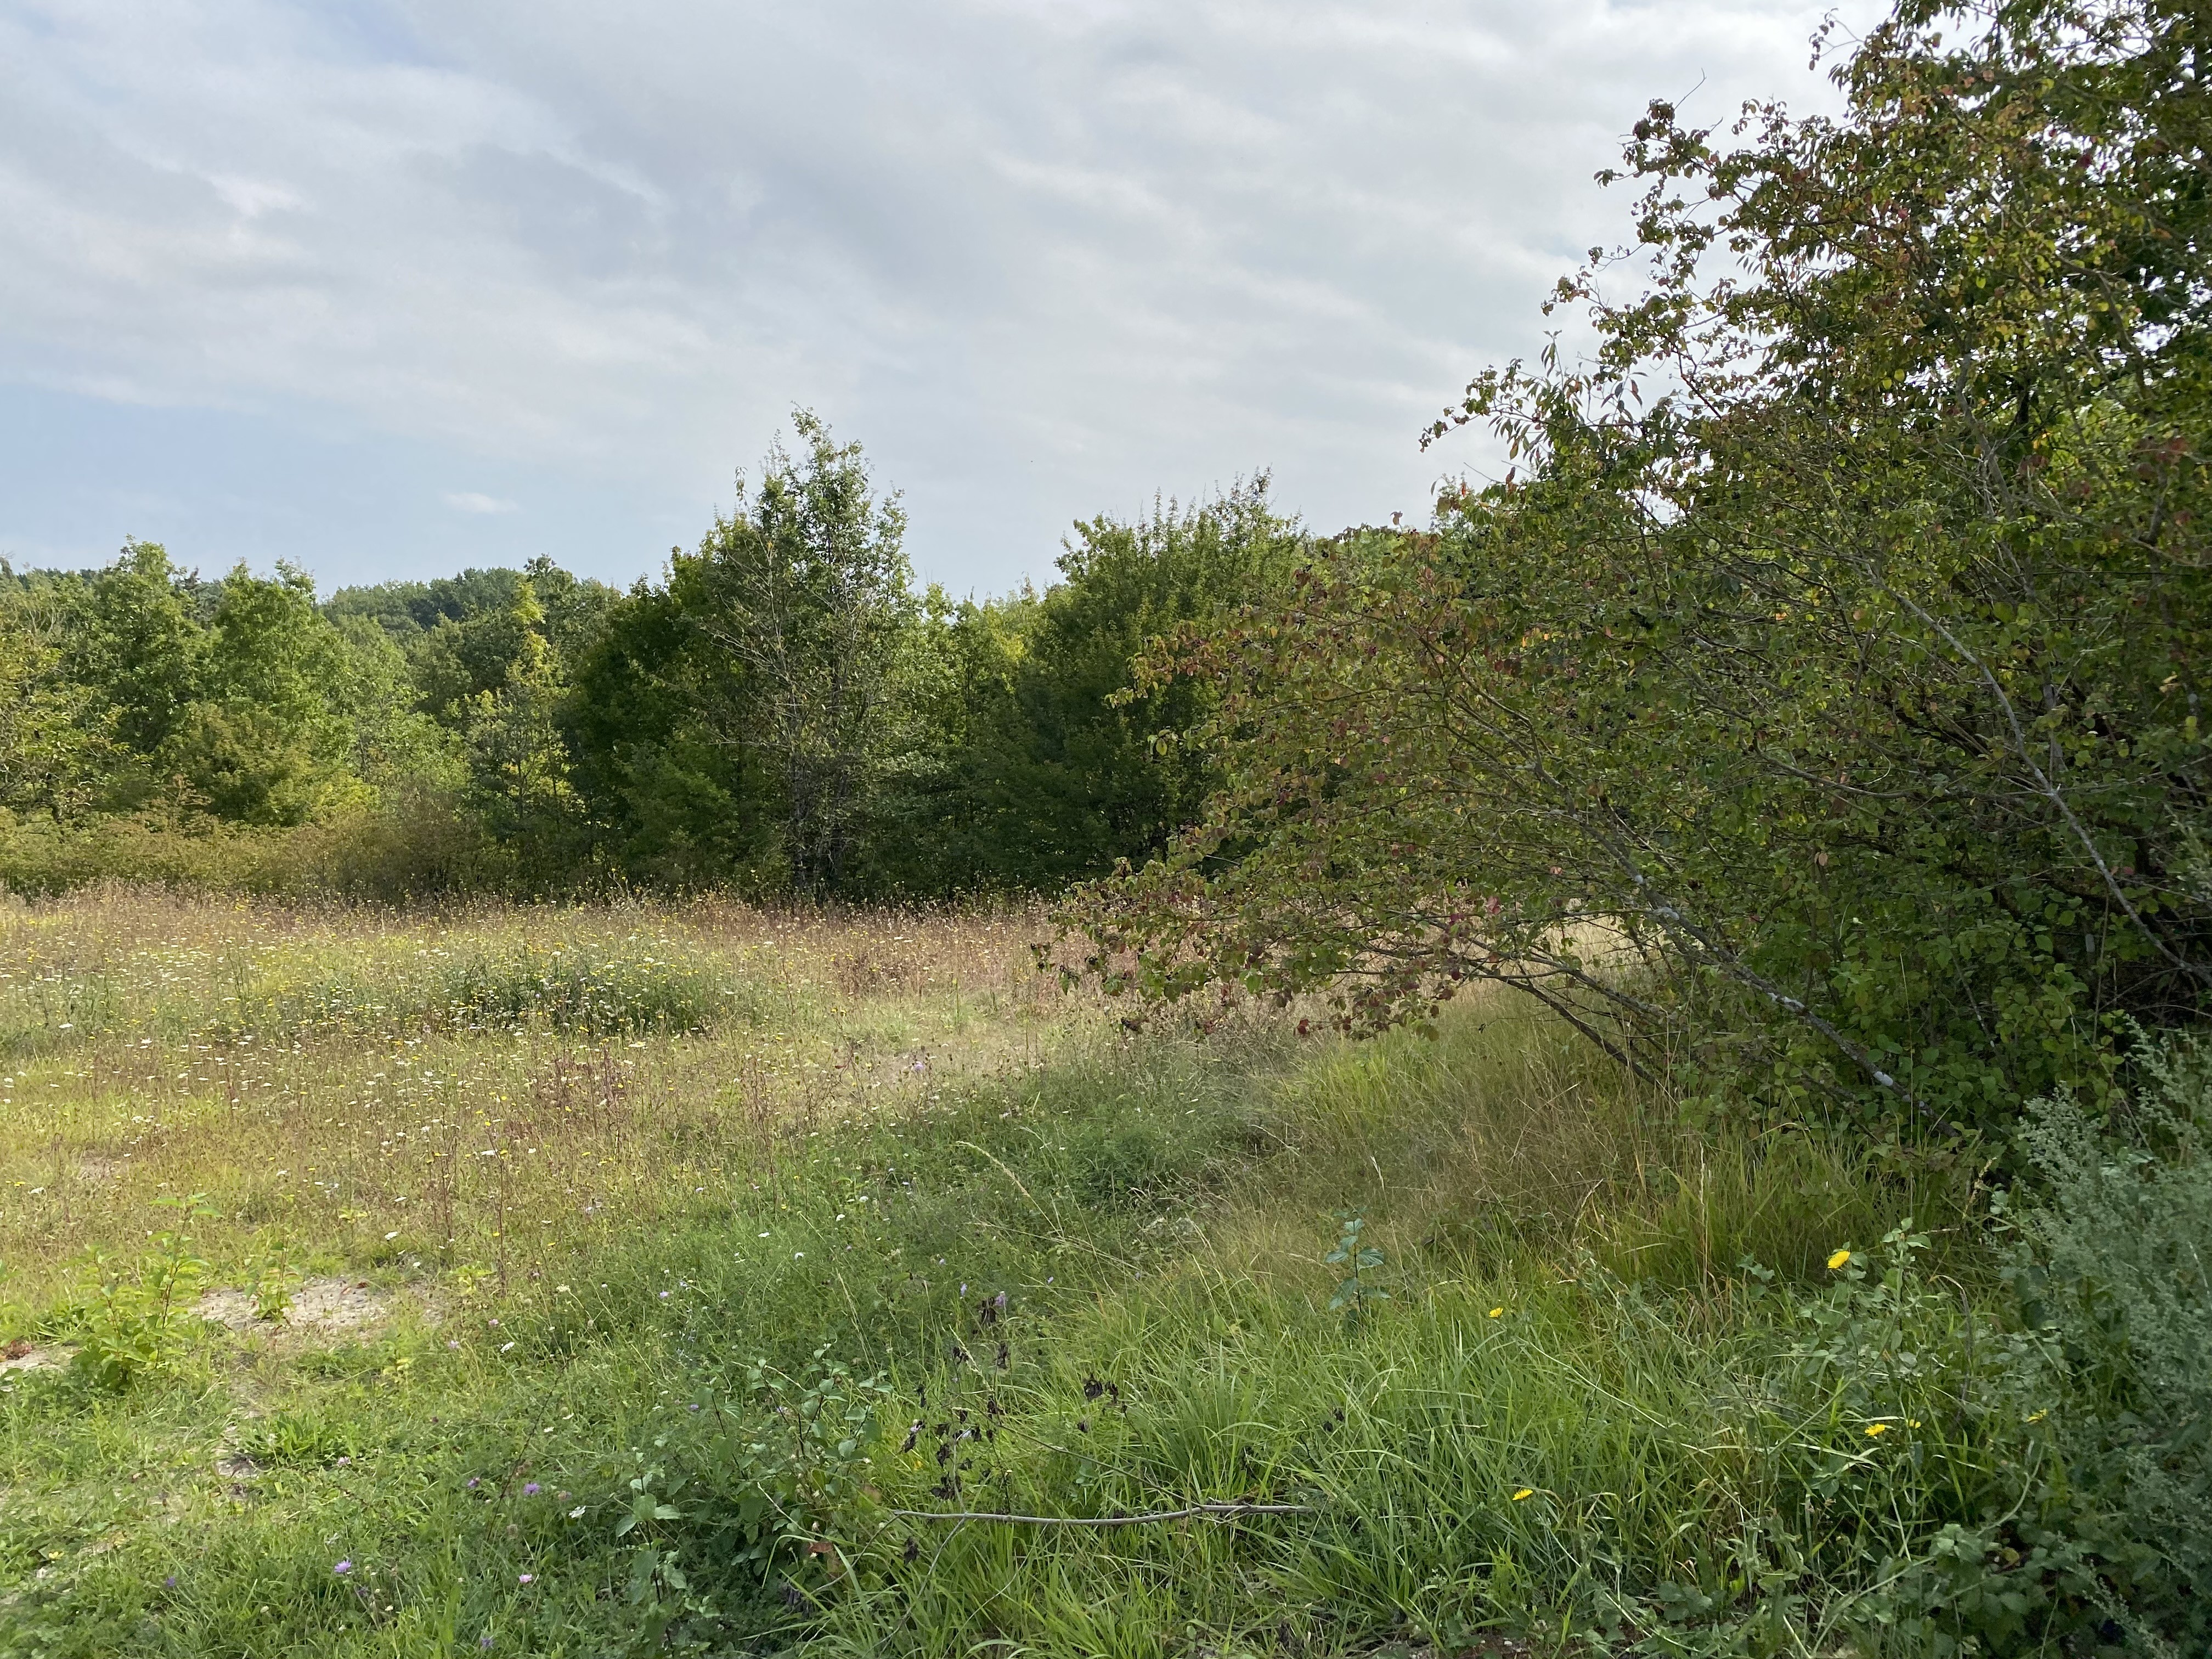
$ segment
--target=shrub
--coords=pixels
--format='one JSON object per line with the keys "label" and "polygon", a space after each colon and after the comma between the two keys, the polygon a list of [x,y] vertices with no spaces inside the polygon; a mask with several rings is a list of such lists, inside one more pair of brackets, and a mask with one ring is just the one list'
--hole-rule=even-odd
{"label": "shrub", "polygon": [[2204,1591],[2212,1588],[2212,1162],[2206,1159],[2205,1132],[2212,1124],[2212,1051],[2197,1041],[2141,1053],[2143,1084],[2129,1107],[2107,1123],[2095,1121],[2069,1093],[2032,1104],[2020,1139],[2043,1185],[2011,1218],[2019,1235],[2008,1266],[2029,1318],[2060,1340],[2075,1385],[2060,1433],[2080,1513],[2072,1524],[2111,1582],[2116,1607],[2196,1651],[2212,1641]]}

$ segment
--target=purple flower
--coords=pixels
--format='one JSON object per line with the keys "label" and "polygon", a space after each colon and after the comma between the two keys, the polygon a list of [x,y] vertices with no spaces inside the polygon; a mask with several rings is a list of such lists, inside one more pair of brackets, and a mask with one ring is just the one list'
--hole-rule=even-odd
{"label": "purple flower", "polygon": [[489,1650],[494,1645],[494,1638],[489,1634],[484,1634],[479,1638],[479,1649]]}
{"label": "purple flower", "polygon": [[522,1585],[526,1585],[533,1582],[533,1575],[526,1572],[520,1575],[518,1582]]}
{"label": "purple flower", "polygon": [[335,1564],[333,1570],[336,1574],[342,1576],[349,1573],[352,1569],[352,1564],[349,1559],[342,1559]]}
{"label": "purple flower", "polygon": [[477,1488],[480,1483],[478,1478],[471,1477],[465,1483],[467,1490],[474,1490]]}
{"label": "purple flower", "polygon": [[540,1484],[533,1481],[526,1483],[524,1491],[526,1496],[533,1497],[538,1494],[541,1489]]}
{"label": "purple flower", "polygon": [[174,1574],[167,1577],[164,1581],[165,1588],[174,1588],[178,1580]]}

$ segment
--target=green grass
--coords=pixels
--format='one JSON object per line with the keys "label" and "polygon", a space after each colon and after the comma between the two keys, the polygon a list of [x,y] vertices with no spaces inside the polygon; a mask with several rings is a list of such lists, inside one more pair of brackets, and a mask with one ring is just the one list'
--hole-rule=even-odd
{"label": "green grass", "polygon": [[[1974,1532],[2033,1489],[2057,1384],[1993,1311],[2005,1305],[1977,1240],[1972,1165],[1905,1168],[1801,1132],[1691,1134],[1548,1023],[1491,1004],[1448,1020],[1440,1041],[1302,1042],[1264,1024],[1130,1036],[1086,1004],[1057,1006],[938,967],[882,973],[887,945],[812,937],[814,972],[769,974],[755,947],[672,915],[672,983],[768,988],[738,1012],[650,1018],[585,1046],[541,1002],[486,998],[497,1017],[423,1033],[421,1000],[366,999],[286,1045],[288,1081],[251,1121],[274,1136],[410,1053],[445,1076],[542,1080],[553,1060],[634,1064],[613,1127],[581,1083],[568,1132],[541,1110],[518,1160],[565,1159],[516,1175],[501,1226],[383,1239],[386,1204],[359,1170],[335,1200],[287,1206],[220,1132],[224,1073],[201,1096],[203,1138],[166,1152],[168,1188],[112,1182],[93,1232],[116,1248],[177,1222],[149,1200],[186,1185],[218,1194],[192,1245],[216,1284],[279,1237],[303,1267],[368,1279],[380,1316],[322,1336],[179,1327],[124,1389],[51,1366],[0,1381],[0,1652],[64,1655],[720,1652],[1121,1655],[1363,1653],[1391,1641],[1463,1648],[1502,1632],[1550,1651],[1916,1652],[1936,1541]],[[58,1349],[92,1329],[82,1271],[19,1233],[16,1327]],[[1092,1529],[902,1519],[896,1510],[1100,1517],[1212,1501],[1288,1503],[1302,1513]],[[1364,1215],[1387,1299],[1332,1310],[1341,1270],[1324,1262],[1343,1210]],[[329,951],[391,961],[544,963],[556,940],[487,951],[477,921],[443,958],[338,933]],[[544,1227],[521,1196],[572,1188],[587,1151],[628,1171]],[[1932,1237],[1892,1285],[1859,1276],[1875,1243],[1908,1212]],[[18,1152],[37,1167],[46,1127],[20,1089],[11,1112]],[[79,1125],[115,1122],[90,1097],[91,1050],[76,1065]],[[319,945],[283,945],[294,981],[313,979]],[[918,1068],[896,1048],[927,1026],[940,1047]],[[228,995],[204,981],[133,1006]],[[107,1032],[110,1060],[138,1040],[125,1018]]]}

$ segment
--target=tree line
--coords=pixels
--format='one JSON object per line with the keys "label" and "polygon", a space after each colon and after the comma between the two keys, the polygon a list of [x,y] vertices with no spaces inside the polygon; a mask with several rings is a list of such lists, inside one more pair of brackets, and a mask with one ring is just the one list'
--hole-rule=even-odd
{"label": "tree line", "polygon": [[2141,1036],[2195,1023],[2212,994],[2212,103],[2203,8],[2173,0],[1906,0],[1838,62],[1842,112],[1811,119],[1753,105],[1725,132],[1651,105],[1614,176],[1639,188],[1628,240],[1559,284],[1595,345],[1481,374],[1430,435],[1486,424],[1511,457],[1505,476],[1443,498],[1427,528],[1310,538],[1252,485],[1199,506],[1079,526],[1046,591],[957,603],[910,575],[898,502],[810,415],[698,543],[625,593],[545,565],[316,596],[295,572],[199,582],[142,544],[103,572],[11,576],[0,616],[0,785],[18,885],[65,875],[102,824],[214,825],[265,837],[344,823],[376,829],[328,867],[396,891],[495,882],[541,891],[607,878],[826,897],[1064,890],[1066,927],[1109,987],[1166,1000],[1322,998],[1349,1030],[1424,1020],[1462,987],[1494,981],[1534,999],[1692,1105],[1741,1103],[1947,1139],[2055,1088],[2117,1101]]}
{"label": "tree line", "polygon": [[1310,538],[1269,502],[1264,477],[1201,503],[1078,525],[1045,591],[959,601],[913,577],[899,500],[878,486],[861,450],[801,410],[791,448],[779,444],[698,544],[625,592],[536,559],[525,567],[341,589],[323,600],[297,568],[203,579],[145,541],[89,572],[7,571],[0,592],[0,794],[14,885],[58,885],[88,870],[125,875],[185,840],[226,847],[252,870],[300,878],[276,849],[310,843],[325,850],[315,878],[386,897],[462,888],[569,892],[612,881],[827,899],[1049,890],[1157,851],[1204,794],[1203,763],[1160,738],[1189,726],[1209,693],[1188,684],[1132,693],[1133,661],[1147,638],[1247,604],[1300,561]]}

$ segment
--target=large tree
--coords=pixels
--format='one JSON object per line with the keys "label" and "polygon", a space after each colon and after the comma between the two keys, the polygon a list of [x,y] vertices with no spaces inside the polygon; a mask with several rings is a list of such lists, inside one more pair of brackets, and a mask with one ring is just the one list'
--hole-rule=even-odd
{"label": "large tree", "polygon": [[705,711],[722,718],[726,742],[768,758],[780,789],[783,853],[795,890],[820,896],[846,885],[879,783],[905,737],[893,688],[902,637],[914,622],[915,605],[902,547],[905,518],[895,494],[878,499],[859,444],[837,445],[822,420],[803,410],[793,415],[802,453],[794,459],[779,442],[770,451],[754,489],[739,476],[736,504],[690,556],[702,600],[692,620],[727,656],[744,696],[715,698]]}
{"label": "large tree", "polygon": [[1702,1092],[1949,1130],[2059,1080],[2100,1085],[2130,1026],[2191,1018],[2212,989],[2212,765],[2201,702],[2212,638],[2207,233],[2212,231],[2203,9],[2165,0],[2021,0],[1949,8],[1910,0],[1842,64],[1843,116],[1804,121],[1756,106],[1728,142],[1655,105],[1636,130],[1626,171],[1644,182],[1633,250],[1595,260],[1559,296],[1589,307],[1599,344],[1591,359],[1485,374],[1446,422],[1488,422],[1513,451],[1507,477],[1442,503],[1434,532],[1317,560],[1291,597],[1155,657],[1152,678],[1197,676],[1223,698],[1208,732],[1224,782],[1204,823],[1159,863],[1096,893],[1077,913],[1109,979],[1161,994],[1328,991],[1354,1026],[1419,1016],[1468,980],[1498,980],[1549,1002],[1633,1065],[1678,1073]]}

